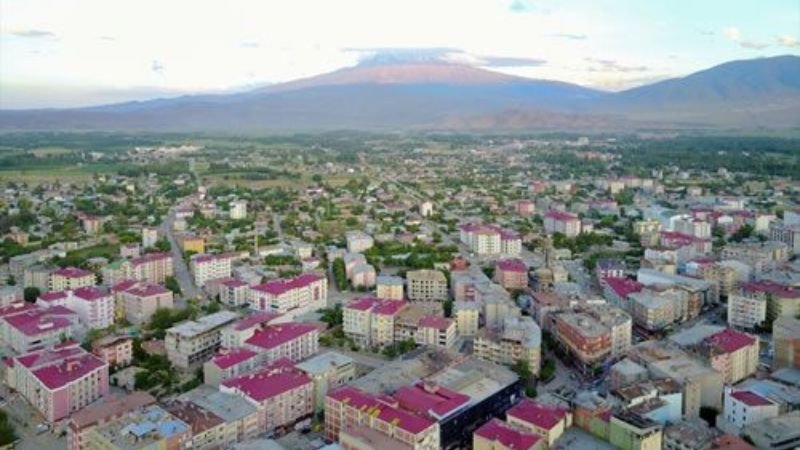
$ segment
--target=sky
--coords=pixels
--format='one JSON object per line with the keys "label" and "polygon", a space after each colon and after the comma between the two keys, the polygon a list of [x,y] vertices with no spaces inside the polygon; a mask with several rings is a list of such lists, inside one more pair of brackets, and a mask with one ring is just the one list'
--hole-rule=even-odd
{"label": "sky", "polygon": [[382,54],[432,54],[444,59],[526,77],[558,80],[614,91],[694,72],[728,61],[800,53],[800,0],[288,0],[0,0],[0,109],[83,106],[204,92],[231,92],[315,75],[353,65]]}

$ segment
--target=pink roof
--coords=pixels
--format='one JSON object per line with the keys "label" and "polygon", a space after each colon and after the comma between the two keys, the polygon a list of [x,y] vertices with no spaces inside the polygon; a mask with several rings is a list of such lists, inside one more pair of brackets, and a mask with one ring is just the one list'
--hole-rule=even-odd
{"label": "pink roof", "polygon": [[114,293],[126,291],[131,288],[138,284],[140,282],[137,280],[130,279],[126,279],[117,283],[111,287],[111,292]]}
{"label": "pink roof", "polygon": [[771,294],[779,298],[800,298],[800,292],[788,286],[770,281],[762,281],[760,282],[755,282],[747,283],[742,286],[743,291],[751,293],[756,293],[758,292],[767,294]]}
{"label": "pink roof", "polygon": [[280,314],[268,311],[264,311],[255,313],[240,320],[234,322],[233,326],[236,331],[243,331],[258,325],[266,325],[273,320],[281,316]]}
{"label": "pink roof", "polygon": [[402,408],[413,412],[419,415],[428,415],[437,420],[446,416],[470,403],[471,399],[469,396],[450,390],[440,386],[429,386],[422,383],[418,383],[413,386],[406,386],[402,387],[395,392],[393,396]]}
{"label": "pink roof", "polygon": [[128,289],[125,293],[138,297],[148,297],[156,295],[161,295],[169,293],[170,291],[164,287],[160,285],[152,283],[141,283],[133,287]]}
{"label": "pink roof", "polygon": [[70,278],[79,278],[89,276],[94,274],[89,271],[83,269],[72,267],[67,267],[58,270],[54,272],[54,274],[65,277]]}
{"label": "pink roof", "polygon": [[104,290],[94,286],[87,287],[82,287],[74,290],[73,292],[74,296],[87,301],[94,301],[100,299],[109,297],[109,294]]}
{"label": "pink roof", "polygon": [[310,273],[305,273],[293,278],[275,280],[259,285],[253,287],[252,289],[274,295],[278,296],[294,289],[306,287],[311,284],[322,279],[322,277],[316,274]]}
{"label": "pink roof", "polygon": [[371,309],[378,304],[380,300],[374,297],[363,297],[354,300],[348,303],[344,308],[351,309],[361,311],[366,311]]}
{"label": "pink roof", "polygon": [[[19,314],[7,316],[4,319],[9,325],[27,336],[36,336],[44,332],[49,332],[66,328],[73,323],[69,319],[59,316],[64,314],[61,309],[55,310],[55,308],[47,308],[49,309],[29,310]],[[62,307],[71,314],[75,313]]]}
{"label": "pink roof", "polygon": [[400,311],[407,305],[407,301],[399,300],[382,299],[367,296],[359,298],[352,301],[345,306],[345,308],[361,311],[371,310],[371,313],[383,315],[393,315]]}
{"label": "pink roof", "polygon": [[547,405],[528,399],[524,399],[519,403],[507,412],[507,416],[516,418],[546,430],[550,430],[566,417],[569,412],[567,409],[555,406]]}
{"label": "pink roof", "polygon": [[311,333],[318,329],[317,326],[304,323],[290,323],[292,322],[275,325],[271,325],[257,332],[245,342],[250,345],[267,350],[298,338],[306,334]]}
{"label": "pink roof", "polygon": [[476,430],[474,434],[490,441],[499,442],[506,448],[517,450],[525,450],[534,447],[541,437],[535,434],[526,432],[513,427],[505,422],[498,419],[493,419],[488,422]]}
{"label": "pink roof", "polygon": [[221,350],[219,354],[212,358],[212,362],[221,369],[226,369],[245,361],[257,355],[257,353],[247,349],[241,348],[226,350]]}
{"label": "pink roof", "polygon": [[49,389],[58,389],[89,374],[102,367],[107,367],[107,364],[97,357],[77,346],[54,350],[45,350],[27,354],[16,358],[16,361],[31,370],[32,374]]}
{"label": "pink roof", "polygon": [[38,309],[39,307],[31,303],[23,302],[16,302],[6,306],[0,307],[0,317],[4,317],[13,314],[18,314],[18,313],[34,309]]}
{"label": "pink roof", "polygon": [[364,411],[370,409],[377,411],[377,417],[385,422],[394,424],[401,429],[415,435],[426,430],[435,424],[433,420],[413,414],[413,413],[400,409],[393,398],[380,398],[364,392],[354,387],[346,385],[328,393],[328,397],[344,403],[351,407]]}
{"label": "pink roof", "polygon": [[496,261],[496,268],[503,271],[516,272],[527,272],[527,267],[523,261],[519,259],[507,259],[503,260]]}
{"label": "pink roof", "polygon": [[764,406],[775,405],[771,401],[751,391],[743,390],[740,391],[736,391],[731,394],[732,397],[741,402],[749,406]]}
{"label": "pink roof", "polygon": [[633,293],[641,291],[643,289],[644,285],[636,281],[626,278],[612,277],[608,277],[603,280],[618,296],[624,298]]}
{"label": "pink roof", "polygon": [[236,278],[229,278],[221,281],[221,284],[227,287],[233,287],[231,288],[249,286],[247,285],[249,284],[242,280],[240,280]]}
{"label": "pink roof", "polygon": [[745,347],[753,345],[757,340],[753,337],[730,328],[728,328],[706,338],[706,343],[714,349],[727,353],[734,352]]}
{"label": "pink roof", "polygon": [[557,210],[549,210],[545,213],[545,217],[560,221],[569,221],[578,220],[578,216],[574,214],[568,212]]}
{"label": "pink roof", "polygon": [[445,330],[449,328],[453,322],[453,320],[442,316],[428,315],[423,317],[419,320],[418,325],[419,327],[434,328],[440,330]]}
{"label": "pink roof", "polygon": [[155,253],[151,253],[145,254],[136,258],[131,259],[131,263],[136,266],[150,262],[163,260],[167,259],[172,258],[171,253],[161,252],[157,252]]}
{"label": "pink roof", "polygon": [[40,300],[46,302],[51,302],[61,300],[68,298],[68,291],[53,291],[47,292],[42,294],[38,297],[37,302]]}
{"label": "pink roof", "polygon": [[255,401],[262,402],[283,393],[311,383],[311,379],[302,371],[296,368],[288,358],[281,358],[252,374],[245,375],[224,381],[221,385],[237,389]]}

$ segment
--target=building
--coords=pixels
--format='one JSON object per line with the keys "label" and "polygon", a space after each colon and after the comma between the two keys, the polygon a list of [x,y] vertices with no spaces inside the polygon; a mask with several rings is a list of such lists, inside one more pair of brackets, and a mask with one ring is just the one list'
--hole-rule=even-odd
{"label": "building", "polygon": [[541,330],[531,317],[509,317],[504,320],[502,329],[484,327],[478,331],[473,344],[474,354],[478,358],[498,364],[513,365],[519,361],[525,361],[533,374],[538,375],[540,371],[541,361]]}
{"label": "building", "polygon": [[131,412],[144,407],[155,404],[156,400],[153,396],[143,391],[135,391],[129,394],[118,397],[110,397],[101,402],[94,403],[72,414],[69,419],[67,430],[67,438],[68,450],[89,450],[89,444],[86,437],[94,428],[120,419]]}
{"label": "building", "polygon": [[788,225],[786,223],[774,222],[769,225],[769,240],[786,244],[790,253],[795,254],[800,254],[800,224]]}
{"label": "building", "polygon": [[160,285],[144,282],[140,283],[136,282],[130,287],[122,291],[118,294],[122,305],[122,309],[125,319],[132,324],[138,325],[148,323],[151,319],[156,310],[164,308],[168,309],[173,308],[173,292]]}
{"label": "building", "polygon": [[780,317],[793,317],[800,313],[800,291],[781,284],[770,281],[747,282],[734,294],[729,297],[728,314],[729,324],[736,327],[751,329],[757,326],[767,327],[775,320]]}
{"label": "building", "polygon": [[4,307],[14,303],[20,302],[24,301],[23,290],[20,286],[12,286],[8,285],[6,286],[0,286],[0,307]]}
{"label": "building", "polygon": [[9,385],[30,403],[49,422],[58,421],[83,408],[109,393],[108,373],[108,364],[75,344],[26,354],[13,358],[13,365],[8,375]]}
{"label": "building", "polygon": [[166,330],[165,345],[168,359],[175,367],[186,370],[191,370],[200,366],[214,355],[221,345],[221,336],[222,328],[236,320],[238,314],[228,311],[222,311],[201,317],[196,320],[185,321]]}
{"label": "building", "polygon": [[190,264],[192,273],[195,280],[195,284],[199,287],[205,286],[209,281],[231,277],[231,271],[233,256],[226,254],[200,254],[192,256]]}
{"label": "building", "polygon": [[612,343],[611,330],[592,316],[584,312],[569,312],[556,315],[555,320],[555,338],[585,367],[595,367],[603,363],[611,353]]}
{"label": "building", "polygon": [[647,380],[649,376],[647,369],[631,360],[626,358],[618,362],[611,367],[609,377],[609,388],[612,390],[617,390],[624,387]]}
{"label": "building", "polygon": [[442,271],[425,269],[406,272],[406,276],[408,284],[408,296],[411,301],[442,301],[447,300],[448,296],[447,278]]}
{"label": "building", "polygon": [[142,248],[146,249],[148,248],[155,247],[156,243],[158,242],[159,236],[158,228],[152,227],[143,227],[141,231]]}
{"label": "building", "polygon": [[654,421],[642,418],[634,414],[622,412],[612,415],[610,422],[609,439],[610,443],[619,449],[626,450],[662,450],[663,431],[662,427]]}
{"label": "building", "polygon": [[779,405],[766,398],[748,390],[740,390],[727,387],[724,394],[723,411],[721,415],[724,422],[718,425],[722,430],[737,434],[747,425],[771,418],[779,416]]}
{"label": "building", "polygon": [[637,273],[637,281],[649,287],[657,288],[661,285],[673,287],[683,291],[688,295],[686,317],[687,320],[698,316],[704,306],[716,305],[719,300],[719,291],[718,284],[686,276],[670,274],[651,269],[641,268]]}
{"label": "building", "polygon": [[307,374],[311,379],[314,385],[314,404],[315,412],[320,412],[324,409],[325,401],[328,392],[344,385],[355,379],[357,374],[356,365],[353,359],[345,355],[335,352],[327,352],[312,357],[300,363],[296,364],[296,367]]}
{"label": "building", "polygon": [[787,261],[789,256],[789,249],[788,245],[782,242],[772,241],[765,242],[730,244],[725,246],[721,252],[720,258],[738,260],[748,265],[753,269],[755,273],[763,273],[776,268],[781,264]]}
{"label": "building", "polygon": [[148,405],[130,412],[115,420],[106,422],[96,426],[86,433],[86,440],[88,449],[127,450],[161,449],[174,450],[186,448],[190,445],[192,432],[190,426],[159,406],[155,405]]}
{"label": "building", "polygon": [[343,309],[343,330],[345,334],[353,339],[360,345],[366,347],[381,347],[395,343],[394,327],[398,313],[407,307],[408,303],[402,300],[387,300],[369,297],[365,297],[349,302]]}
{"label": "building", "polygon": [[183,235],[178,237],[178,243],[181,249],[184,253],[191,252],[198,254],[205,254],[205,240],[203,237],[192,235]]}
{"label": "building", "polygon": [[18,354],[26,353],[54,346],[62,341],[70,338],[74,335],[80,320],[76,313],[62,305],[56,305],[44,307],[27,303],[16,303],[0,308],[0,328],[2,341]]}
{"label": "building", "polygon": [[546,445],[542,437],[536,434],[511,425],[498,419],[492,419],[473,432],[473,450],[544,450]]}
{"label": "building", "polygon": [[121,275],[120,279],[130,279],[144,281],[151,283],[163,284],[167,278],[174,275],[173,259],[171,254],[166,252],[161,252],[157,253],[149,253],[122,263]]}
{"label": "building", "polygon": [[376,272],[374,266],[367,264],[359,264],[354,266],[351,272],[350,280],[352,287],[356,289],[373,287],[376,283]]}
{"label": "building", "polygon": [[242,306],[248,302],[249,286],[246,282],[235,278],[228,278],[220,281],[218,288],[220,301],[224,304],[235,307]]}
{"label": "building", "polygon": [[229,216],[231,220],[241,220],[246,219],[247,215],[247,200],[235,200],[230,203],[230,207]]}
{"label": "building", "polygon": [[377,276],[376,281],[376,296],[381,299],[400,300],[404,299],[403,284],[403,278],[396,276],[383,275],[381,276]]}
{"label": "building", "polygon": [[363,252],[369,249],[374,245],[374,241],[372,237],[362,231],[349,231],[345,234],[347,245],[347,251],[351,253],[358,253]]}
{"label": "building", "polygon": [[401,408],[396,400],[372,395],[351,386],[344,386],[328,393],[325,404],[325,438],[334,441],[340,441],[340,433],[359,425],[375,430],[406,445],[413,450],[440,450],[440,438],[439,425],[436,421],[423,416],[419,416]]}
{"label": "building", "polygon": [[224,428],[211,429],[201,433],[193,433],[193,446],[214,445],[212,441],[216,441],[218,446],[224,448],[232,447],[235,443],[253,439],[263,432],[263,423],[259,423],[260,414],[256,406],[240,396],[224,392],[220,392],[218,388],[202,385],[179,396],[177,400],[185,404],[195,405],[199,410],[222,419]]}
{"label": "building", "polygon": [[796,450],[800,444],[800,412],[794,410],[794,412],[758,422],[750,424],[744,427],[742,435],[748,436],[757,449],[778,450]]}
{"label": "building", "polygon": [[434,211],[434,206],[432,202],[430,201],[425,201],[420,204],[419,211],[421,216],[426,218],[432,216]]}
{"label": "building", "polygon": [[125,335],[109,335],[96,340],[91,343],[92,353],[98,357],[110,366],[123,367],[130,365],[133,359],[133,337]]}
{"label": "building", "polygon": [[723,381],[727,384],[734,384],[754,374],[758,370],[759,344],[758,338],[729,328],[721,331],[710,336],[702,342],[700,351],[708,359],[710,366],[723,375]]}
{"label": "building", "polygon": [[74,290],[83,287],[95,286],[96,282],[96,278],[93,272],[73,267],[67,267],[55,271],[50,274],[49,287],[49,291],[61,291]]}
{"label": "building", "polygon": [[681,385],[672,379],[665,378],[653,380],[643,381],[623,387],[613,391],[613,397],[618,400],[626,411],[645,419],[651,420],[662,425],[669,423],[677,423],[682,417],[683,398]]}
{"label": "building", "polygon": [[285,315],[289,318],[326,307],[327,301],[327,278],[313,273],[305,273],[293,278],[273,280],[266,283],[250,287],[250,301],[251,307],[260,310],[274,312]]}
{"label": "building", "polygon": [[531,399],[526,398],[506,412],[506,419],[509,424],[538,435],[542,437],[548,449],[572,424],[572,414],[568,409],[557,406],[544,404]]}
{"label": "building", "polygon": [[468,247],[473,252],[479,255],[506,255],[511,256],[518,255],[521,251],[521,237],[514,231],[502,228],[496,225],[483,225],[470,223],[460,226],[460,241]]}
{"label": "building", "polygon": [[462,337],[470,337],[474,336],[478,333],[480,321],[481,303],[474,301],[455,301],[453,305],[453,316],[455,317],[457,330],[458,335]]}
{"label": "building", "polygon": [[581,220],[577,215],[563,211],[549,210],[544,214],[544,229],[547,234],[561,233],[568,237],[575,237],[581,233]]}
{"label": "building", "polygon": [[428,315],[421,318],[418,323],[416,333],[416,343],[422,345],[449,348],[455,344],[457,326],[455,320],[436,315]]}
{"label": "building", "polygon": [[498,260],[495,264],[494,281],[499,284],[504,288],[508,290],[522,290],[528,288],[528,269],[526,265],[522,260],[516,259],[506,259],[504,260]]}
{"label": "building", "polygon": [[516,213],[522,216],[532,216],[535,212],[535,203],[529,200],[518,200],[515,205],[515,209]]}
{"label": "building", "polygon": [[610,418],[613,412],[611,402],[597,393],[592,391],[583,391],[577,393],[574,399],[574,425],[602,440],[608,441],[609,435],[609,424]]}
{"label": "building", "polygon": [[115,314],[115,304],[113,296],[109,292],[94,286],[87,286],[78,288],[68,293],[67,307],[76,312],[85,326],[90,329],[104,329],[114,324]]}
{"label": "building", "polygon": [[773,349],[774,353],[773,360],[772,369],[775,370],[783,368],[796,368],[800,369],[800,319],[785,317],[780,317],[773,324]]}
{"label": "building", "polygon": [[629,294],[627,298],[628,302],[628,308],[635,323],[640,327],[649,331],[660,331],[686,319],[688,314],[688,295],[683,291],[670,288],[648,288]]}
{"label": "building", "polygon": [[720,434],[714,429],[709,427],[703,419],[691,419],[683,420],[673,425],[666,427],[663,433],[663,450],[711,450],[714,439]]}
{"label": "building", "polygon": [[600,259],[596,262],[595,271],[597,277],[600,282],[607,278],[615,278],[620,279],[625,277],[625,265],[623,261],[611,259]]}
{"label": "building", "polygon": [[166,411],[179,420],[185,423],[189,428],[191,432],[191,442],[188,443],[192,449],[202,450],[224,448],[236,443],[236,436],[232,427],[228,427],[224,419],[196,404],[178,400],[174,400],[165,407]]}
{"label": "building", "polygon": [[314,386],[310,377],[303,371],[295,367],[290,360],[282,358],[252,373],[224,381],[220,386],[220,391],[237,395],[245,399],[257,408],[259,416],[259,422],[264,424],[262,430],[271,431],[279,428],[292,426],[299,421],[310,417],[314,412]]}

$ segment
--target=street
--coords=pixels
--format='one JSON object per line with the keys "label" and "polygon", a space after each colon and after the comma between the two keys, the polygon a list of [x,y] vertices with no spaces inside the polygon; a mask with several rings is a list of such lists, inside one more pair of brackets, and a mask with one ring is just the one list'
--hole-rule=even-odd
{"label": "street", "polygon": [[175,209],[170,209],[165,219],[161,224],[159,232],[168,239],[170,244],[174,262],[174,273],[182,291],[182,295],[175,298],[176,307],[181,308],[186,308],[186,299],[192,299],[197,298],[198,292],[190,273],[174,234],[173,225],[175,221]]}

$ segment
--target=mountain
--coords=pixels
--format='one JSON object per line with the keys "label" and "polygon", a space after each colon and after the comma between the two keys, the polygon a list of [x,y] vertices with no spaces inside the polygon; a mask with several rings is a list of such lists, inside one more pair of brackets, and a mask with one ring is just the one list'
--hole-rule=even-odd
{"label": "mountain", "polygon": [[511,130],[565,128],[633,128],[645,126],[759,126],[774,127],[797,126],[800,109],[800,56],[784,56],[726,63],[691,75],[617,93],[609,93],[563,82],[522,78],[465,65],[434,61],[418,61],[360,65],[313,77],[260,88],[241,93],[220,95],[202,95],[63,110],[0,111],[0,130],[68,129],[79,130],[250,132],[285,130],[350,128],[355,129],[394,129]]}

